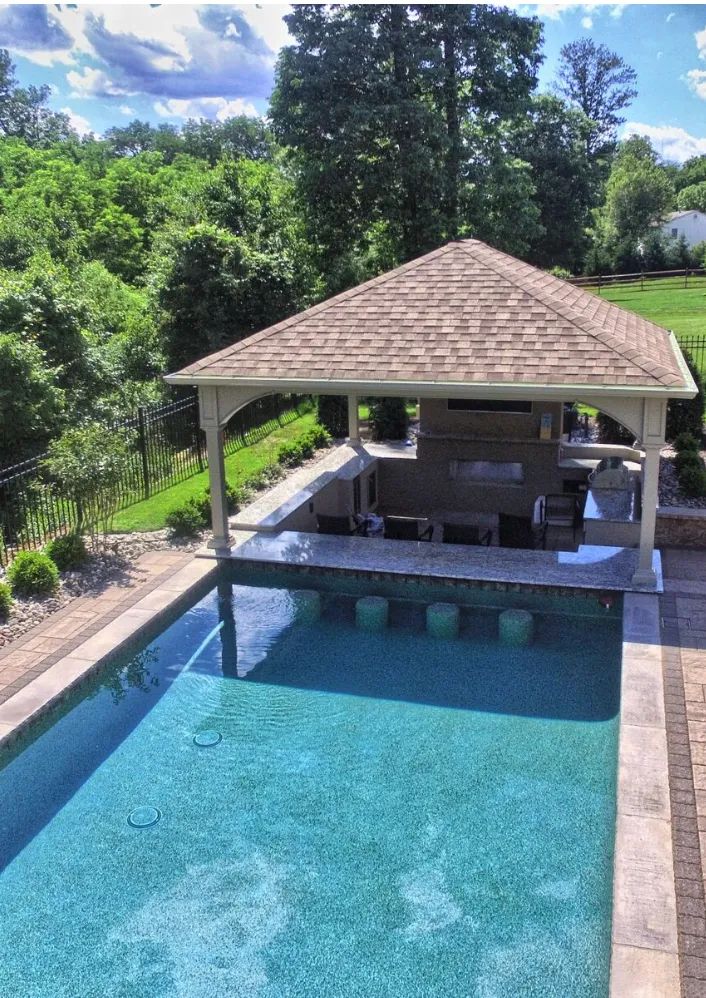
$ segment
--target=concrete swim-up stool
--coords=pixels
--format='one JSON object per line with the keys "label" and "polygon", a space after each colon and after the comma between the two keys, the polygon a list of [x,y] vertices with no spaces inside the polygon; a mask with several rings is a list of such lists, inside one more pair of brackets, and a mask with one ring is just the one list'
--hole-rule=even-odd
{"label": "concrete swim-up stool", "polygon": [[389,602],[386,598],[377,596],[365,596],[356,601],[356,625],[359,629],[371,632],[378,632],[384,630],[387,626],[389,614]]}
{"label": "concrete swim-up stool", "polygon": [[321,614],[321,596],[319,592],[314,590],[303,590],[295,590],[292,595],[295,611],[295,621],[303,623],[310,623],[318,619]]}
{"label": "concrete swim-up stool", "polygon": [[500,613],[498,618],[499,636],[501,644],[509,646],[526,646],[532,643],[534,631],[534,619],[532,614],[528,611],[520,609],[509,609]]}
{"label": "concrete swim-up stool", "polygon": [[454,638],[458,636],[460,624],[460,609],[458,605],[447,603],[436,603],[428,606],[426,612],[426,628],[428,633],[434,637],[447,638]]}

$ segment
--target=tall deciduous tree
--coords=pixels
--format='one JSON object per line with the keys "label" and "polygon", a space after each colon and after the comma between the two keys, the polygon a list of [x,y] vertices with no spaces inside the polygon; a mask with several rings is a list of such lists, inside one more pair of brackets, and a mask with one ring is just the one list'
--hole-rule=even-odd
{"label": "tall deciduous tree", "polygon": [[594,158],[614,146],[618,127],[626,119],[620,114],[638,94],[635,85],[637,74],[622,58],[602,44],[597,45],[590,37],[562,45],[556,85],[558,92],[581,111],[594,125],[586,139],[586,152]]}
{"label": "tall deciduous tree", "polygon": [[673,204],[674,192],[669,176],[662,166],[649,140],[643,137],[633,136],[621,144],[612,165],[606,185],[605,204],[595,213],[594,246],[589,256],[589,269],[602,270],[605,266],[618,271],[629,271],[645,265],[647,249],[649,245],[652,264],[656,264],[655,253],[661,248],[654,245],[653,226],[663,220]]}
{"label": "tall deciduous tree", "polygon": [[405,260],[472,229],[475,219],[468,216],[468,189],[479,184],[474,140],[485,129],[491,133],[499,118],[515,116],[523,109],[536,82],[541,34],[538,22],[499,8],[476,5],[299,5],[286,21],[295,43],[281,51],[271,113],[278,138],[291,148],[299,182],[329,267],[352,250],[383,249],[385,255]]}
{"label": "tall deciduous tree", "polygon": [[472,181],[473,138],[484,132],[495,132],[499,119],[508,121],[524,111],[537,81],[537,72],[542,58],[540,53],[541,29],[538,20],[520,16],[506,9],[491,6],[452,4],[425,4],[414,7],[423,42],[421,49],[423,60],[420,71],[443,123],[445,138],[443,149],[443,200],[445,211],[445,234],[447,238],[457,238],[467,220],[462,216],[462,189],[469,176]]}
{"label": "tall deciduous tree", "polygon": [[0,136],[23,138],[29,145],[44,146],[63,140],[75,135],[70,126],[67,115],[54,112],[46,106],[52,89],[47,85],[20,88],[15,77],[15,68],[7,49],[0,49]]}
{"label": "tall deciduous tree", "polygon": [[575,271],[580,268],[587,244],[586,230],[590,219],[590,210],[594,202],[594,187],[592,165],[586,153],[586,138],[591,126],[584,113],[572,109],[556,96],[542,95],[532,101],[528,113],[518,122],[514,132],[514,147],[519,158],[530,165],[534,193],[533,198],[539,213],[539,236],[532,240],[529,252],[532,262],[544,267],[560,266]]}

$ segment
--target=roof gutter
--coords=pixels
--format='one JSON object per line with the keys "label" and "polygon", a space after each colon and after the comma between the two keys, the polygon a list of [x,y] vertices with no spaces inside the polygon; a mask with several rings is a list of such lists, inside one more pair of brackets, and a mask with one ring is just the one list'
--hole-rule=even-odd
{"label": "roof gutter", "polygon": [[680,350],[675,350],[684,378],[685,386],[616,386],[585,383],[560,385],[551,384],[443,382],[364,381],[340,379],[318,379],[255,377],[221,377],[210,375],[169,374],[163,379],[173,385],[244,388],[261,388],[272,392],[318,394],[350,394],[381,396],[444,398],[450,397],[557,400],[562,401],[581,400],[582,396],[601,397],[642,397],[692,398],[697,390]]}
{"label": "roof gutter", "polygon": [[671,346],[680,368],[682,374],[687,385],[691,391],[690,397],[694,397],[698,392],[697,386],[687,364],[677,339],[673,331],[670,330],[669,333]]}

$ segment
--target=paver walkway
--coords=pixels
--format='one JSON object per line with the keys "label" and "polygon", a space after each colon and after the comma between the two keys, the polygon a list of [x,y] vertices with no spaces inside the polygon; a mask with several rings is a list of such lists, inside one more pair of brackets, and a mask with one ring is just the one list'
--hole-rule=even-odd
{"label": "paver walkway", "polygon": [[673,549],[662,552],[666,591],[661,599],[664,680],[672,821],[680,967],[683,998],[704,998],[706,994],[706,905],[704,887],[706,876],[706,551],[687,551]]}
{"label": "paver walkway", "polygon": [[53,665],[141,599],[194,558],[193,554],[170,550],[162,550],[144,553],[119,582],[109,585],[101,591],[77,598],[22,636],[0,650],[0,703],[4,702]]}

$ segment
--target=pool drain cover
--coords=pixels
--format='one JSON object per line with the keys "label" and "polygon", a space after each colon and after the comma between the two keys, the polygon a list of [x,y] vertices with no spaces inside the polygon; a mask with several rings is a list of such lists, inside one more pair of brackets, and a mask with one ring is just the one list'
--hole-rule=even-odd
{"label": "pool drain cover", "polygon": [[131,811],[127,818],[128,822],[132,827],[139,828],[144,828],[155,824],[161,818],[161,813],[157,808],[150,806],[140,806]]}
{"label": "pool drain cover", "polygon": [[199,732],[195,735],[193,740],[196,745],[200,747],[211,747],[217,745],[222,739],[222,735],[217,731],[210,729]]}

